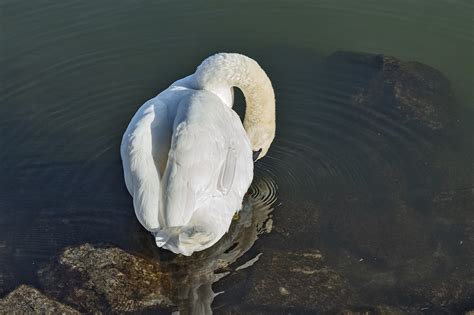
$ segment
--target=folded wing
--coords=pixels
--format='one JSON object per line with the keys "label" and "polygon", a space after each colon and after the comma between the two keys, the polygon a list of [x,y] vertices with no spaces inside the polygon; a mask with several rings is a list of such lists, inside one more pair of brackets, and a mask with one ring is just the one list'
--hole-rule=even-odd
{"label": "folded wing", "polygon": [[228,198],[223,211],[236,211],[240,206],[241,200],[251,181],[253,170],[250,145],[238,116],[229,108],[225,106],[219,98],[208,92],[202,91],[194,94],[180,104],[175,119],[173,129],[174,130],[166,170],[163,177],[163,207],[160,212],[160,223],[169,227],[184,226],[190,222],[196,210],[201,209],[214,200],[220,200],[232,191],[233,198]]}
{"label": "folded wing", "polygon": [[167,111],[167,106],[163,103],[156,99],[152,99],[143,105],[136,114],[130,123],[122,139],[121,150],[125,181],[128,190],[132,196],[136,215],[141,224],[149,231],[154,231],[160,227],[158,216],[161,201],[161,178],[165,167],[171,139],[171,123],[168,118]]}

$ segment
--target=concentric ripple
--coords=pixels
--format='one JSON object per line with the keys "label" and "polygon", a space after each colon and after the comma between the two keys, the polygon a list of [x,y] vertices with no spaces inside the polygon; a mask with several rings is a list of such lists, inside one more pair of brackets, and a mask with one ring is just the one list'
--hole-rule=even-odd
{"label": "concentric ripple", "polygon": [[293,76],[287,74],[285,80],[278,82],[276,86],[286,86],[284,93],[278,100],[278,123],[277,136],[267,158],[263,160],[261,167],[266,169],[276,177],[281,193],[293,197],[297,195],[312,199],[320,199],[333,193],[334,189],[354,191],[371,190],[373,183],[384,180],[384,176],[397,173],[414,178],[427,177],[428,167],[439,141],[422,128],[406,124],[400,117],[400,113],[382,103],[369,107],[360,106],[354,103],[354,97],[370,79],[372,69],[368,66],[349,65],[344,67],[325,65],[321,67],[316,67],[311,75],[312,80],[308,79],[304,88],[300,86],[292,86]]}

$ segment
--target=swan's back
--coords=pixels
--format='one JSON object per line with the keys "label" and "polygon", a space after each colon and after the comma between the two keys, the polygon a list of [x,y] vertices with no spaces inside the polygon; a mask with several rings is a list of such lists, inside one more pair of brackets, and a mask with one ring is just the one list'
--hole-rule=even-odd
{"label": "swan's back", "polygon": [[192,209],[196,210],[213,200],[225,198],[232,212],[238,210],[242,199],[238,200],[236,196],[243,197],[252,179],[253,166],[250,145],[238,116],[229,108],[225,106],[219,98],[207,91],[196,91],[180,103],[173,125],[173,135],[167,164],[162,183],[163,191],[163,209],[161,213],[160,223],[164,226],[178,226],[187,225],[193,214]]}
{"label": "swan's back", "polygon": [[234,212],[240,209],[242,200],[252,180],[253,172],[252,152],[248,138],[237,114],[224,104],[220,98],[211,92],[200,90],[178,89],[172,87],[143,105],[132,120],[123,138],[121,151],[127,187],[133,196],[136,215],[143,226],[156,234],[157,244],[175,252],[190,254],[194,251],[211,246],[215,242],[227,231]]}

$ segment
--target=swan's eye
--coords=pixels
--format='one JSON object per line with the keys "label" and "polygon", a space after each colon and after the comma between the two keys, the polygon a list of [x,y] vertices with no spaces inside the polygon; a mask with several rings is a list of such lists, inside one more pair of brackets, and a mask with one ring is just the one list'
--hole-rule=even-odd
{"label": "swan's eye", "polygon": [[260,154],[262,151],[262,149],[257,150],[259,151],[253,151],[253,161],[255,162],[258,158]]}

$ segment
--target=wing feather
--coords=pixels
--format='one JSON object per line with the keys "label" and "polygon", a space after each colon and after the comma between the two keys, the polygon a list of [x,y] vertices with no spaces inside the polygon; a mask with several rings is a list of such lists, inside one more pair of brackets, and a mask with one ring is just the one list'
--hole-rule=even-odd
{"label": "wing feather", "polygon": [[223,195],[227,195],[231,188],[233,183],[236,171],[237,159],[237,155],[236,148],[230,145],[227,150],[227,154],[224,162],[222,166],[219,174],[217,188]]}
{"label": "wing feather", "polygon": [[167,122],[167,116],[166,105],[159,101],[152,99],[143,105],[131,121],[123,137],[121,147],[121,153],[124,171],[125,182],[128,190],[132,196],[136,215],[141,224],[148,230],[153,231],[160,228],[158,217],[160,203],[161,185],[160,166],[161,160],[166,159],[169,145],[166,134],[171,132],[167,129],[171,128]]}
{"label": "wing feather", "polygon": [[[205,91],[196,93],[181,104],[176,116],[175,125],[168,162],[163,180],[163,208],[161,220],[168,226],[183,226],[188,224],[196,210],[201,208],[213,198],[221,198],[232,190],[237,170],[238,158],[251,159],[251,149],[238,116],[229,108],[225,106],[219,98]],[[249,176],[246,171],[244,175],[249,186],[251,179],[251,169]],[[228,203],[231,208],[232,203]]]}

